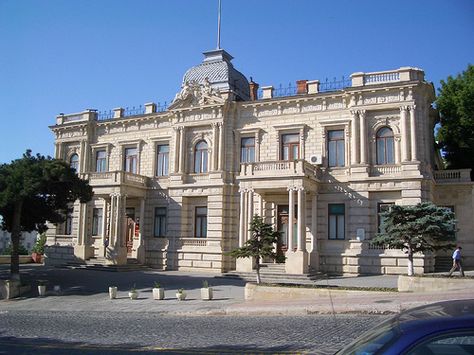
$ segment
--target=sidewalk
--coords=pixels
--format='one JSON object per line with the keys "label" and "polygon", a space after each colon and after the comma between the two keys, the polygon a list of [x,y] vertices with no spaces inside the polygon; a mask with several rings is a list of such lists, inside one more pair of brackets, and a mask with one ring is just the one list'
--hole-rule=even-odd
{"label": "sidewalk", "polygon": [[[432,293],[411,293],[360,291],[340,291],[331,289],[324,295],[320,295],[306,299],[290,300],[283,297],[277,301],[244,301],[245,282],[238,280],[230,280],[223,278],[216,278],[211,274],[188,273],[173,271],[166,272],[153,270],[126,272],[115,272],[59,269],[33,265],[22,265],[22,280],[36,284],[37,280],[47,280],[48,290],[47,297],[39,298],[35,287],[30,294],[18,299],[0,301],[0,311],[16,310],[21,311],[43,310],[54,311],[130,312],[153,312],[170,315],[187,315],[191,316],[208,315],[304,315],[316,313],[395,313],[401,310],[438,301],[473,298],[473,290]],[[318,284],[349,287],[378,287],[395,288],[398,276],[382,276],[338,277],[318,281]],[[210,301],[201,301],[200,296],[200,288],[203,280],[207,280],[214,289],[214,299]],[[152,289],[154,281],[158,281],[165,289],[165,300],[152,300]],[[185,288],[188,298],[184,301],[176,301],[175,293],[178,288]],[[108,294],[108,286],[118,286],[118,299],[110,300]],[[134,285],[140,293],[137,300],[128,300],[128,291]],[[0,277],[4,278],[9,268],[0,267]],[[59,295],[52,291],[55,284],[62,288]]]}

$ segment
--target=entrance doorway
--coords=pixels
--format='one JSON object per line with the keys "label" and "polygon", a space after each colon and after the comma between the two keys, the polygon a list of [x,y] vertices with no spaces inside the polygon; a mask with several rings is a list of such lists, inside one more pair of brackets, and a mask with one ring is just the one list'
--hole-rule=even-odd
{"label": "entrance doorway", "polygon": [[[284,262],[285,258],[285,254],[288,249],[288,239],[289,217],[289,205],[277,205],[277,228],[280,233],[279,239],[277,243],[277,255],[276,262]],[[297,212],[294,208],[293,231],[293,246],[296,246],[297,238],[296,231],[297,233]]]}

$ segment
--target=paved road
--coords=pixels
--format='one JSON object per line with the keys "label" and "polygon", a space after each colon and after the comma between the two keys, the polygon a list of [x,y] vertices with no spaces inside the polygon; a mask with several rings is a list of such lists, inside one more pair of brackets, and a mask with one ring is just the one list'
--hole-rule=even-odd
{"label": "paved road", "polygon": [[362,333],[388,317],[379,315],[322,315],[277,317],[259,316],[172,316],[155,313],[66,312],[40,311],[16,311],[0,311],[0,354],[77,354],[81,353],[94,354],[124,354],[130,352],[149,353],[156,352],[170,354],[187,354],[285,353],[330,354]]}

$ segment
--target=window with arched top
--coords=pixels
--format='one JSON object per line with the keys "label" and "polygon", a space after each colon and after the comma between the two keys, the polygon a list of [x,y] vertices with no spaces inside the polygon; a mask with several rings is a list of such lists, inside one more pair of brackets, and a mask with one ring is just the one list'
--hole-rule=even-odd
{"label": "window with arched top", "polygon": [[79,158],[78,154],[74,153],[76,154],[71,155],[69,163],[70,163],[70,167],[76,171],[77,172],[79,172]]}
{"label": "window with arched top", "polygon": [[378,130],[376,136],[376,161],[377,165],[381,165],[394,164],[395,160],[394,155],[394,135],[392,130],[387,127],[383,127]]}
{"label": "window with arched top", "polygon": [[200,140],[195,146],[194,155],[194,172],[197,173],[207,173],[208,171],[208,145],[204,140]]}

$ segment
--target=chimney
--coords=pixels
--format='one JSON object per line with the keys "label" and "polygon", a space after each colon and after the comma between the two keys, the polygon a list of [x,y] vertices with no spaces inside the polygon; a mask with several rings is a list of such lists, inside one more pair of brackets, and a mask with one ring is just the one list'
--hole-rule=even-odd
{"label": "chimney", "polygon": [[298,80],[296,81],[297,89],[297,94],[307,94],[307,80]]}
{"label": "chimney", "polygon": [[253,81],[252,77],[250,77],[249,87],[250,89],[250,100],[254,101],[258,99],[258,92],[259,84],[258,84],[254,82]]}

